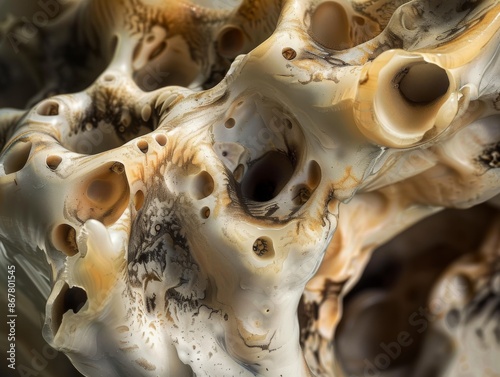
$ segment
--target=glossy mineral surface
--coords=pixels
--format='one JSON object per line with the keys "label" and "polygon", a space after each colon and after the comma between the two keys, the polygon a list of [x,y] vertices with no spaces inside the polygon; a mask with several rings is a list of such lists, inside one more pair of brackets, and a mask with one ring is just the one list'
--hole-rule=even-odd
{"label": "glossy mineral surface", "polygon": [[0,5],[0,226],[2,277],[7,277],[7,266],[15,265],[18,291],[17,315],[28,324],[17,327],[17,371],[30,370],[40,375],[131,376],[256,376],[337,377],[370,376],[460,377],[500,376],[500,1],[305,0],[54,0],[26,1],[5,0]]}

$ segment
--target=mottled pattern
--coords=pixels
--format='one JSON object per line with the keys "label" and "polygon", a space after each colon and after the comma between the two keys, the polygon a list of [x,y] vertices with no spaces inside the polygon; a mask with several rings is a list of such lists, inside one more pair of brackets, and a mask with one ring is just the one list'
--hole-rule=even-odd
{"label": "mottled pattern", "polygon": [[[354,375],[462,377],[500,374],[496,358],[500,349],[500,289],[498,208],[487,207],[486,201],[498,206],[500,191],[499,69],[500,9],[499,1],[283,0],[115,0],[47,1],[18,3],[9,0],[0,5],[0,257],[2,265],[15,265],[30,297],[20,296],[19,315],[29,317],[31,326],[19,331],[19,339],[33,339],[33,347],[18,348],[18,365],[30,365],[30,349],[50,346],[66,354],[75,368],[85,376],[342,377]],[[445,208],[472,208],[467,214],[443,217],[452,227],[417,225],[415,233],[402,231]]]}

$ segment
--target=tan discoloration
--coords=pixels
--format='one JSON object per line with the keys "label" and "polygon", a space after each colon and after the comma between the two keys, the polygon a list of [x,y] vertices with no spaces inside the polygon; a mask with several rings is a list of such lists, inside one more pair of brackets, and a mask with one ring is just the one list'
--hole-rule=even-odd
{"label": "tan discoloration", "polygon": [[[0,122],[3,150],[0,161],[0,239],[41,271],[54,283],[47,304],[44,336],[50,344],[66,353],[85,373],[124,377],[169,375],[334,377],[343,374],[335,364],[335,331],[342,316],[342,299],[356,283],[375,249],[418,221],[445,207],[472,207],[499,194],[498,146],[498,69],[499,2],[357,1],[245,0],[223,10],[187,1],[128,0],[76,1],[70,17],[44,30],[43,52],[30,44],[21,54],[38,77],[50,62],[57,62],[60,72],[44,79],[63,93],[39,104],[25,114],[1,110]],[[480,257],[465,261],[462,273],[470,279],[471,297],[489,284],[496,290],[497,234],[493,231]],[[14,56],[8,70],[24,72]],[[301,329],[297,325],[296,307],[301,302]],[[78,80],[90,87],[70,90]],[[38,94],[39,100],[50,94],[47,87]],[[67,58],[64,50],[84,53]],[[44,298],[36,305],[43,312]]]}

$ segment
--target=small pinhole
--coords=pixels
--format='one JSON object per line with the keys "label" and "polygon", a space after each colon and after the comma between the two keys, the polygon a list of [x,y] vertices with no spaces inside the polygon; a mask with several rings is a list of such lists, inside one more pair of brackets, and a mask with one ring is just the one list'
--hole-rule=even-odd
{"label": "small pinhole", "polygon": [[211,214],[210,208],[206,207],[203,207],[201,210],[201,217],[204,219],[208,219],[210,216],[210,212]]}
{"label": "small pinhole", "polygon": [[234,127],[236,123],[234,118],[228,118],[225,122],[225,124],[224,124],[226,128],[230,129]]}
{"label": "small pinhole", "polygon": [[54,155],[49,155],[46,159],[46,163],[49,169],[53,171],[55,171],[59,166],[62,161],[62,159],[60,156]]}
{"label": "small pinhole", "polygon": [[156,136],[155,134],[155,139],[159,146],[165,146],[167,143],[167,137],[163,134],[157,134]]}
{"label": "small pinhole", "polygon": [[292,48],[288,47],[284,47],[286,48],[283,48],[282,53],[283,57],[287,60],[291,60],[295,59],[297,55],[296,51]]}
{"label": "small pinhole", "polygon": [[295,188],[292,200],[295,205],[299,205],[300,206],[304,204],[310,199],[311,193],[311,192],[307,186],[303,185],[299,185],[299,186]]}
{"label": "small pinhole", "polygon": [[137,146],[142,153],[146,154],[148,151],[148,145],[147,141],[143,140],[139,140],[137,143]]}
{"label": "small pinhole", "polygon": [[254,243],[252,249],[255,254],[259,257],[265,259],[269,259],[274,257],[275,253],[272,240],[268,237],[259,237]]}

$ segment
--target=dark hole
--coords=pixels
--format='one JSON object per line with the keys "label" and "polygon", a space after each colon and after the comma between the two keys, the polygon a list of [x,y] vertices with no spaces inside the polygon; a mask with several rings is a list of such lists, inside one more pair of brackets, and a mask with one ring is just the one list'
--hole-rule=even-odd
{"label": "dark hole", "polygon": [[258,202],[265,202],[274,198],[282,190],[293,174],[294,168],[289,158],[284,153],[276,151],[272,151],[267,153],[253,163],[244,178],[241,184],[242,193],[245,199],[247,199]]}
{"label": "dark hole", "polygon": [[74,313],[78,313],[85,304],[87,300],[87,295],[85,291],[81,288],[75,286],[75,287],[70,288],[64,293],[63,302],[63,311],[66,312],[71,309]]}
{"label": "dark hole", "polygon": [[425,105],[429,104],[445,95],[449,88],[450,84],[446,71],[437,65],[427,63],[411,66],[405,73],[399,84],[399,90],[403,97],[408,101],[417,105]]}
{"label": "dark hole", "polygon": [[55,300],[52,310],[52,329],[54,336],[58,331],[62,322],[63,315],[71,309],[74,313],[78,313],[87,301],[87,295],[85,291],[81,288],[75,286],[75,287],[70,288],[67,283],[65,283]]}

